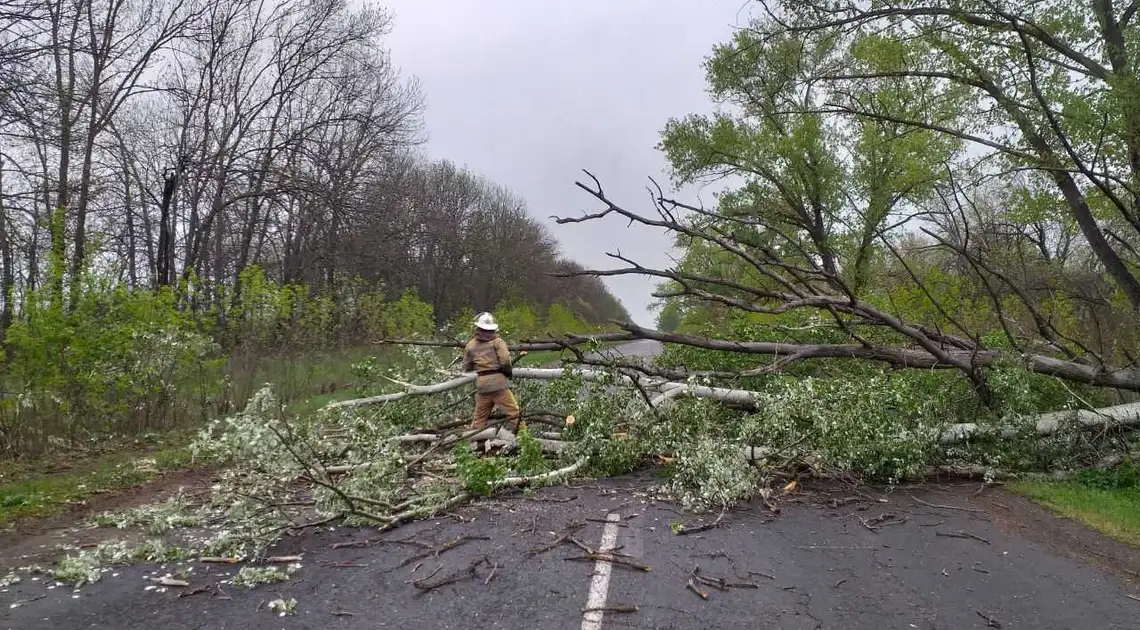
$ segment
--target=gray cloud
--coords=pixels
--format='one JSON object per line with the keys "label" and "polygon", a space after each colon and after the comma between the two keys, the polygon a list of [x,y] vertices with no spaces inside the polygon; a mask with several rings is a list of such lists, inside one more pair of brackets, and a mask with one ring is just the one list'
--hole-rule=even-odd
{"label": "gray cloud", "polygon": [[[598,175],[610,196],[624,204],[648,209],[645,188],[650,175],[667,185],[663,156],[653,148],[667,118],[713,109],[704,89],[702,61],[714,44],[725,40],[746,16],[740,0],[581,0],[577,2],[522,0],[384,0],[395,17],[390,43],[393,59],[405,74],[417,76],[426,96],[427,154],[433,158],[448,158],[516,192],[527,200],[531,213],[549,223],[568,256],[591,268],[613,266],[604,253],[617,250],[646,264],[667,265],[670,242],[662,233],[635,227],[627,229],[621,220],[558,227],[546,217],[598,209],[588,196],[574,187],[583,167]],[[639,323],[650,324],[651,281],[636,278],[619,278],[606,281]],[[710,203],[710,190],[684,190],[678,194]]]}

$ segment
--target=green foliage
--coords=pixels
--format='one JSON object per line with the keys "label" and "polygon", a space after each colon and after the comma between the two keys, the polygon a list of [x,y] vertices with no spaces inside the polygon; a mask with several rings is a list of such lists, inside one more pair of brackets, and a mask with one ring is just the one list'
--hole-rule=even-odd
{"label": "green foliage", "polygon": [[360,304],[358,312],[364,334],[371,339],[413,339],[429,337],[435,332],[435,314],[432,305],[420,299],[416,289],[408,289],[401,294],[399,299],[393,302],[387,302],[379,291],[365,293],[359,298]]}
{"label": "green foliage", "polygon": [[915,475],[930,463],[936,451],[941,426],[946,421],[956,392],[951,388],[931,390],[932,381],[922,382],[921,373],[910,378],[896,374],[857,379],[782,378],[769,388],[758,405],[761,410],[749,416],[741,430],[743,442],[750,445],[768,445],[778,448],[794,445],[805,453],[816,453],[828,467],[860,474],[874,480],[894,482]]}
{"label": "green foliage", "polygon": [[296,611],[297,601],[295,598],[283,599],[282,597],[269,602],[267,605],[267,609],[272,612],[277,612],[279,617],[283,617],[289,615],[294,615]]}
{"label": "green foliage", "polygon": [[496,483],[506,477],[508,470],[507,462],[499,457],[478,457],[469,442],[461,440],[456,445],[453,451],[458,473],[466,490],[472,494],[488,496],[494,488]]}
{"label": "green foliage", "polygon": [[27,296],[21,319],[13,323],[6,334],[10,357],[4,377],[11,393],[0,402],[6,430],[0,437],[11,450],[38,450],[52,439],[81,440],[98,433],[132,433],[144,428],[161,430],[200,417],[203,410],[193,402],[220,394],[219,347],[198,331],[194,321],[178,308],[172,292],[131,292],[121,286],[90,284],[69,312],[64,312],[37,294]]}
{"label": "green foliage", "polygon": [[532,304],[519,300],[511,300],[498,304],[493,313],[499,326],[499,334],[506,338],[516,339],[534,336],[541,333],[540,318]]}
{"label": "green foliage", "polygon": [[92,517],[92,522],[101,527],[115,527],[119,529],[130,527],[142,527],[149,535],[162,535],[181,527],[189,527],[202,524],[202,514],[192,513],[185,499],[179,494],[161,503],[134,508],[119,513],[103,512]]}
{"label": "green foliage", "polygon": [[432,306],[420,299],[417,292],[413,289],[409,289],[402,294],[400,298],[389,306],[386,312],[385,333],[387,338],[419,338],[431,336],[434,332],[435,318]]}
{"label": "green foliage", "polygon": [[163,563],[185,561],[193,555],[187,550],[179,547],[171,546],[158,539],[148,539],[142,543],[133,546],[123,541],[101,543],[93,549],[86,549],[60,559],[48,573],[56,580],[72,585],[76,588],[100,581],[106,565],[125,565],[134,562],[146,562]]}
{"label": "green foliage", "polygon": [[564,305],[556,303],[549,307],[545,320],[544,333],[555,335],[561,335],[569,333],[584,333],[590,331],[592,327],[580,317]]}
{"label": "green foliage", "polygon": [[255,566],[243,566],[232,579],[231,582],[234,586],[252,589],[262,585],[280,583],[288,580],[291,574],[301,567],[296,564],[291,564],[284,568],[268,566],[263,567]]}
{"label": "green foliage", "polygon": [[192,426],[250,396],[267,381],[272,381],[288,403],[351,386],[373,389],[384,365],[405,360],[402,352],[394,351],[352,366],[351,351],[335,349],[344,340],[359,341],[360,331],[370,338],[431,336],[435,327],[433,310],[410,289],[394,302],[386,302],[380,293],[352,284],[352,300],[339,304],[344,295],[314,294],[305,287],[273,283],[256,265],[243,271],[241,296],[233,308],[221,313],[196,313],[186,307],[188,296],[168,287],[156,292],[127,289],[124,285],[88,277],[65,311],[54,299],[51,288],[27,294],[16,319],[7,331],[8,358],[3,379],[7,394],[0,398],[0,451],[11,454],[36,454],[62,446],[74,447],[96,439]]}
{"label": "green foliage", "polygon": [[445,327],[445,333],[449,338],[466,341],[472,331],[476,314],[473,308],[468,306],[462,309],[449,319]]}
{"label": "green foliage", "polygon": [[667,332],[673,332],[678,330],[681,326],[684,320],[684,315],[678,303],[671,301],[665,304],[658,315],[656,323],[658,329]]}
{"label": "green foliage", "polygon": [[543,473],[549,471],[549,465],[543,454],[541,445],[534,436],[528,427],[521,427],[517,434],[519,452],[517,457],[516,468],[519,474],[527,476]]}
{"label": "green foliage", "polygon": [[740,446],[705,434],[680,451],[674,465],[672,478],[669,487],[673,495],[677,497],[686,508],[699,511],[714,508],[725,508],[753,496],[759,488],[760,472],[741,456]]}
{"label": "green foliage", "polygon": [[1134,461],[1128,460],[1107,469],[1084,469],[1077,474],[1077,481],[1085,487],[1103,490],[1121,490],[1128,489],[1135,490],[1140,489],[1140,467]]}

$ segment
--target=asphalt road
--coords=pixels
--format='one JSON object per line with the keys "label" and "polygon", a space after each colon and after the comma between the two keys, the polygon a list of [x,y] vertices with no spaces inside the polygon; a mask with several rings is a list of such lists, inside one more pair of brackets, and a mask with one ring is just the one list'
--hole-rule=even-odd
{"label": "asphalt road", "polygon": [[664,346],[660,342],[653,340],[638,340],[603,349],[599,352],[591,355],[591,358],[606,357],[616,357],[650,359],[657,357],[662,351]]}
{"label": "asphalt road", "polygon": [[[413,524],[378,537],[369,530],[338,529],[287,539],[275,553],[302,553],[304,566],[289,582],[246,590],[216,584],[236,567],[194,563],[190,588],[145,591],[147,574],[177,571],[179,567],[128,567],[74,594],[69,587],[47,589],[43,582],[25,582],[0,593],[0,629],[40,630],[153,628],[165,630],[220,629],[254,630],[416,628],[559,629],[597,628],[960,629],[1140,629],[1140,604],[1127,580],[1020,536],[992,506],[1016,497],[973,504],[969,491],[950,495],[904,488],[886,496],[834,487],[786,503],[778,516],[757,503],[727,513],[718,528],[685,536],[674,535],[671,521],[699,522],[666,504],[653,502],[648,491],[659,481],[646,474],[577,487],[559,487],[484,503],[452,516]],[[636,612],[604,611],[598,625],[595,612],[584,613],[598,567],[595,562],[571,560],[586,552],[569,543],[533,555],[530,551],[550,544],[574,521],[586,523],[575,537],[596,550],[608,526],[622,558],[649,566],[651,571],[613,565],[603,593],[606,608],[638,607]],[[725,591],[699,584],[704,600],[686,586],[691,572],[698,565],[703,576],[739,583]],[[297,598],[296,615],[282,618],[266,609],[268,600]],[[437,554],[432,550],[463,536],[478,537]],[[434,584],[453,576],[460,580],[430,591],[416,587]],[[615,526],[603,522],[611,513],[622,518]],[[333,548],[334,544],[354,541],[364,546]],[[1042,522],[1026,524],[1040,531]]]}

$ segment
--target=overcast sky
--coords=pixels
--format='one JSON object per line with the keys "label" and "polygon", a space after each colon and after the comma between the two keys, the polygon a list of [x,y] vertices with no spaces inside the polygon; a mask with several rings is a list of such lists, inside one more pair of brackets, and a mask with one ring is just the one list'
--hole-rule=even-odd
{"label": "overcast sky", "polygon": [[[527,200],[531,214],[548,224],[569,257],[591,268],[614,266],[604,253],[616,250],[647,265],[668,266],[669,240],[661,233],[615,220],[557,227],[548,217],[598,209],[596,204],[573,184],[585,167],[598,176],[612,200],[649,211],[645,187],[651,175],[667,186],[664,159],[654,147],[668,118],[713,109],[705,91],[702,61],[714,45],[731,37],[733,25],[745,23],[749,9],[739,0],[381,0],[395,15],[389,43],[394,61],[404,74],[417,76],[426,97],[427,154],[434,159],[447,158],[509,188]],[[627,277],[606,282],[639,324],[653,324],[649,308],[653,283],[647,279]],[[680,196],[712,202],[711,189],[678,191]]]}

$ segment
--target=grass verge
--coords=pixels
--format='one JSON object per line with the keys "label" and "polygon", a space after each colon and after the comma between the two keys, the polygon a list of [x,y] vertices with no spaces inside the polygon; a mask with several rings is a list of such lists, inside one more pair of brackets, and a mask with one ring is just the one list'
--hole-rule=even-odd
{"label": "grass verge", "polygon": [[1060,481],[1029,481],[1019,482],[1011,485],[1012,490],[1030,498],[1063,516],[1071,518],[1113,538],[1132,545],[1140,546],[1140,487],[1093,487],[1078,480]]}
{"label": "grass verge", "polygon": [[[112,494],[138,486],[165,474],[189,469],[191,464],[188,446],[200,425],[196,422],[184,422],[180,431],[137,436],[102,436],[95,442],[59,450],[47,456],[0,461],[0,529],[16,522],[58,514],[98,496]],[[291,413],[299,415],[312,412],[330,402],[368,395],[372,384],[364,382],[354,373],[354,364],[374,356],[380,365],[391,365],[391,353],[371,347],[357,347],[281,357],[259,357],[240,355],[231,358],[226,368],[232,391],[229,409],[240,409],[251,394],[267,382],[273,383],[276,392]]]}
{"label": "grass verge", "polygon": [[134,445],[129,450],[106,452],[72,453],[28,461],[0,461],[0,527],[6,527],[18,521],[55,515],[95,497],[135,487],[165,474],[190,469],[189,434],[164,437],[149,444]]}

